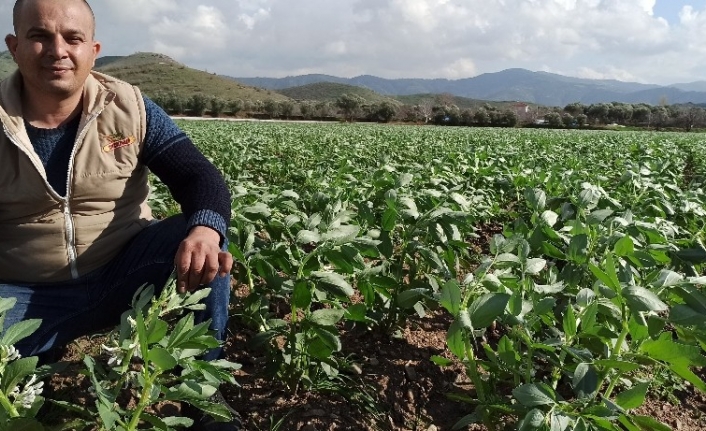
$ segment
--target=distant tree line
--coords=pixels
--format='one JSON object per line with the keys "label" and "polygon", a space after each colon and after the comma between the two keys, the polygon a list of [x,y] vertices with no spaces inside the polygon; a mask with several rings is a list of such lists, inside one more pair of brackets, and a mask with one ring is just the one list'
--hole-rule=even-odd
{"label": "distant tree line", "polygon": [[655,106],[646,104],[610,103],[589,104],[573,103],[561,108],[529,108],[527,104],[518,103],[505,108],[500,108],[488,104],[472,109],[461,109],[442,96],[436,103],[427,100],[417,105],[397,104],[390,101],[371,102],[353,94],[343,94],[334,101],[250,100],[227,100],[198,93],[185,98],[173,92],[158,92],[151,99],[171,115],[214,116],[240,116],[258,118],[344,121],[399,122],[456,126],[501,127],[531,126],[536,127],[569,128],[604,127],[610,125],[633,126],[659,130],[676,128],[689,131],[695,128],[706,128],[706,109],[695,105],[669,105],[665,103]]}
{"label": "distant tree line", "polygon": [[693,104],[677,105],[668,105],[664,101],[658,105],[619,103],[621,102],[590,104],[574,103],[566,105],[563,109],[556,108],[544,114],[542,123],[550,127],[581,127],[615,125],[640,127],[658,130],[667,129],[680,129],[686,131],[706,127],[706,110],[702,107]]}

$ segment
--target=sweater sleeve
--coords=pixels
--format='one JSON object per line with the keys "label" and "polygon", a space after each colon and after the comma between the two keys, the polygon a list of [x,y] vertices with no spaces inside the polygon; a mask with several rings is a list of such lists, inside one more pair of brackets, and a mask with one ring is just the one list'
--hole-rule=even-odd
{"label": "sweater sleeve", "polygon": [[196,226],[207,226],[219,232],[222,244],[225,239],[231,215],[230,193],[222,176],[213,164],[201,153],[187,136],[158,105],[144,96],[147,116],[147,127],[142,157],[143,162],[169,189],[173,197],[180,205],[183,213],[187,220],[187,231]]}

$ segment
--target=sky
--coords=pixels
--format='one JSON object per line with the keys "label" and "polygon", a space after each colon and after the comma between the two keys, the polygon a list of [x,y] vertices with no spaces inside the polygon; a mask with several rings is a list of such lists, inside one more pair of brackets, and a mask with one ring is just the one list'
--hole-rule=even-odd
{"label": "sky", "polygon": [[[346,77],[368,74],[386,78],[467,78],[511,68],[522,68],[584,78],[607,79],[665,85],[706,80],[706,0],[181,0],[89,0],[97,19],[97,38],[102,44],[102,55],[128,55],[139,51],[160,52],[190,67],[235,77],[278,77],[315,73]],[[15,0],[0,0],[0,32],[12,33],[11,12]]]}

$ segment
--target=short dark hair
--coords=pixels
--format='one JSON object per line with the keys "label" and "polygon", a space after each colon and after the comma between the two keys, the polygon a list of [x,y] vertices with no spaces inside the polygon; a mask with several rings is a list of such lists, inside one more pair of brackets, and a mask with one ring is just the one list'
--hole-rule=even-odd
{"label": "short dark hair", "polygon": [[[13,27],[16,34],[17,32],[18,24],[21,10],[26,0],[16,0],[16,1],[13,7]],[[95,15],[90,5],[87,0],[83,0],[84,5],[87,7],[90,12],[92,18],[93,24],[93,31],[95,34]]]}

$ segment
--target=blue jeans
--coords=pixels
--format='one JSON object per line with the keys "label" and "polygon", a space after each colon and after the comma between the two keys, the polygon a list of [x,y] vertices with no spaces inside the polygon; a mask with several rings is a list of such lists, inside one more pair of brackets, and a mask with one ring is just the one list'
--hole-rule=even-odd
{"label": "blue jeans", "polygon": [[[186,236],[186,220],[181,214],[149,225],[144,229],[107,265],[77,279],[59,283],[45,284],[4,284],[0,280],[0,297],[16,297],[16,306],[7,313],[4,325],[5,329],[17,322],[28,319],[42,319],[42,324],[35,333],[17,343],[16,347],[23,356],[35,356],[70,342],[76,338],[105,329],[111,329],[119,324],[122,313],[130,308],[134,293],[145,283],[154,285],[158,294],[174,270],[174,259],[180,243]],[[211,292],[205,300],[206,309],[195,314],[197,323],[212,318],[210,329],[215,330],[217,340],[225,341],[230,295],[230,275],[223,277],[218,277],[210,284]],[[210,360],[221,358],[223,348],[216,348],[206,354],[203,359]]]}

